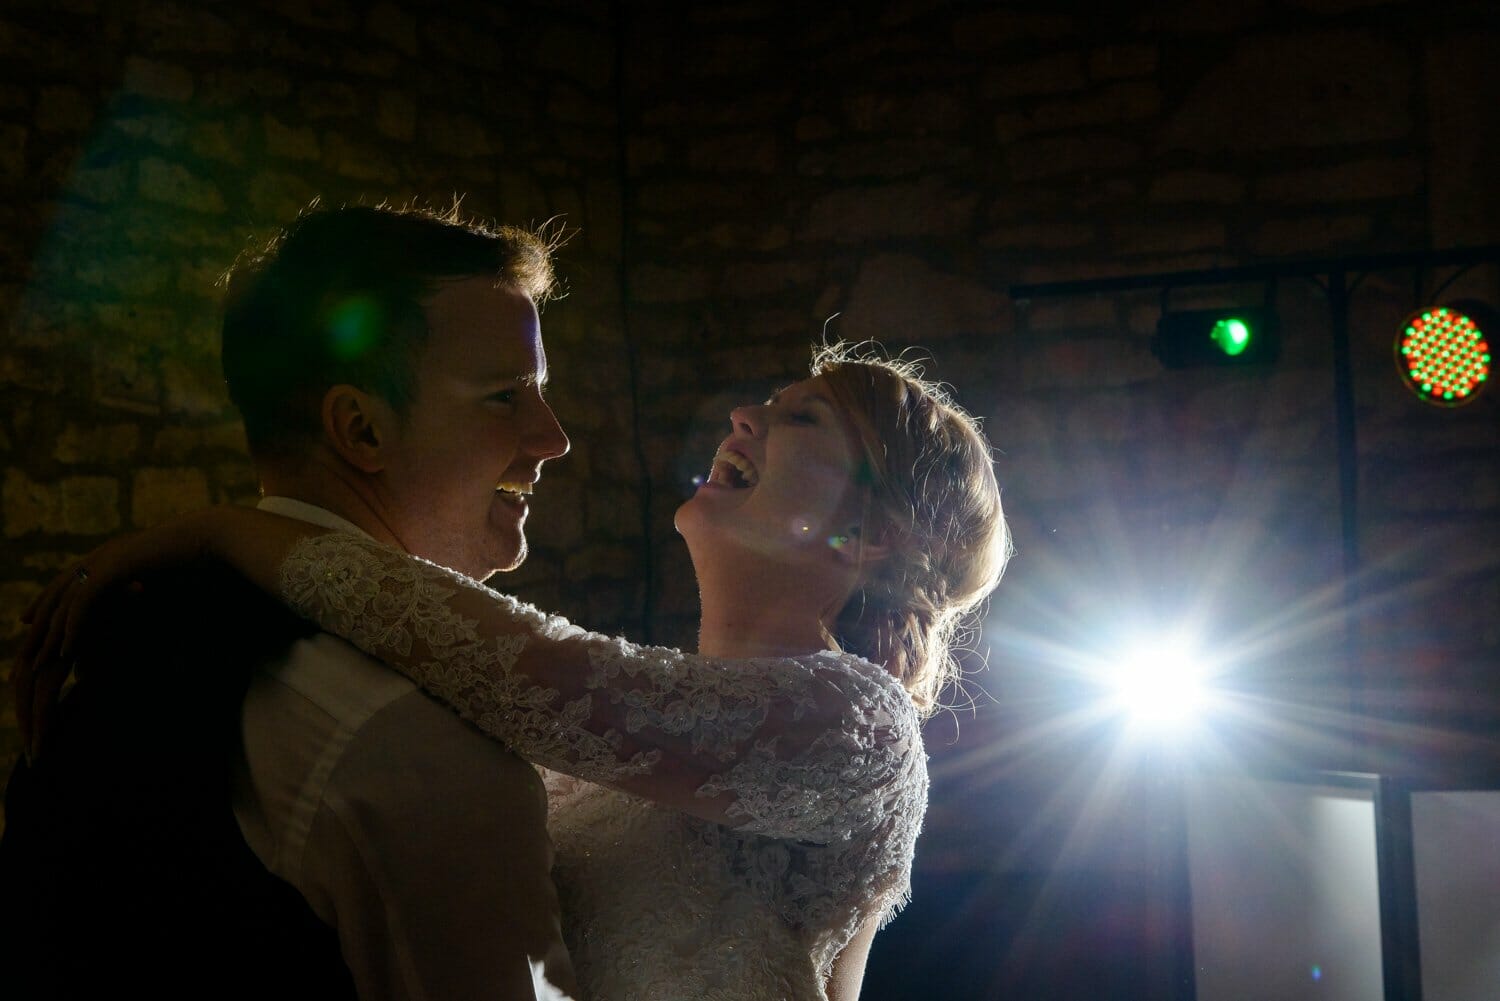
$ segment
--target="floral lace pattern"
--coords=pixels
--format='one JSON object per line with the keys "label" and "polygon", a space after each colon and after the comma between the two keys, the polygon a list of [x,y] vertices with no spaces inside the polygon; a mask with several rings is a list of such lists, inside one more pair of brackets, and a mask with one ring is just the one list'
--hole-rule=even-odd
{"label": "floral lace pattern", "polygon": [[788,659],[719,660],[592,634],[467,578],[358,536],[329,533],[299,542],[280,567],[280,593],[295,610],[399,670],[525,758],[583,782],[553,776],[553,823],[575,963],[590,997],[796,997],[819,998],[832,961],[865,919],[891,913],[906,899],[912,851],[926,802],[927,776],[916,714],[907,695],[887,672],[852,655],[825,651]]}

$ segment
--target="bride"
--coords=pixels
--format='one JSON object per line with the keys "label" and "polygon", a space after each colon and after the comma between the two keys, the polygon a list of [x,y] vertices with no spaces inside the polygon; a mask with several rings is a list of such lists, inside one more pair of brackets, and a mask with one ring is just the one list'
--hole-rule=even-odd
{"label": "bride", "polygon": [[736,408],[707,480],[675,515],[696,572],[703,607],[697,654],[638,645],[585,630],[373,540],[247,509],[218,508],[106,544],[47,587],[33,606],[18,673],[69,655],[81,622],[100,594],[148,571],[205,557],[226,563],[297,612],[407,675],[485,732],[545,769],[566,937],[584,995],[589,998],[856,999],[871,938],[907,898],[914,845],[927,801],[926,765],[919,727],[953,668],[950,646],[957,628],[996,585],[1010,551],[988,445],[973,419],[909,365],[833,346],[816,352],[811,375],[761,404]]}

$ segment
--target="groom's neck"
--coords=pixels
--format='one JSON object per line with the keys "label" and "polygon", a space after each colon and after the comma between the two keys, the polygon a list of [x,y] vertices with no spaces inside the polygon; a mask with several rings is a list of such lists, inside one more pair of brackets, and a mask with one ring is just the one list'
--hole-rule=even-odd
{"label": "groom's neck", "polygon": [[406,549],[390,513],[379,500],[379,495],[368,475],[320,462],[316,457],[293,465],[279,466],[261,465],[258,470],[263,495],[287,497],[322,508],[351,523],[382,543]]}

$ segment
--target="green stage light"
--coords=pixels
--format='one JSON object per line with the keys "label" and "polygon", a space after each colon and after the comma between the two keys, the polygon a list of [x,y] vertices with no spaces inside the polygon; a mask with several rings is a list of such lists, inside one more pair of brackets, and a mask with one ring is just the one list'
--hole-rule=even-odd
{"label": "green stage light", "polygon": [[1409,315],[1401,327],[1395,342],[1395,358],[1402,378],[1419,399],[1438,406],[1453,407],[1472,402],[1490,380],[1491,354],[1485,328],[1493,330],[1492,320],[1480,304],[1454,303],[1446,306],[1421,309]]}
{"label": "green stage light", "polygon": [[1153,354],[1168,368],[1220,366],[1232,367],[1273,365],[1279,355],[1279,331],[1275,312],[1265,306],[1228,309],[1177,311],[1164,313],[1158,323],[1156,335],[1151,345]]}

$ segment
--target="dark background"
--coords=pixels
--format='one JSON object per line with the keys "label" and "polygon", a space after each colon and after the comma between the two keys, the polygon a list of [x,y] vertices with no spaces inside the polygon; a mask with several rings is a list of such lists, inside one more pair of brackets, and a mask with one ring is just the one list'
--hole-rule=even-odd
{"label": "dark background", "polygon": [[[513,222],[560,219],[577,232],[559,261],[572,293],[543,314],[556,406],[575,447],[542,481],[531,523],[534,556],[506,586],[597,628],[690,646],[696,595],[670,516],[721,435],[729,407],[796,378],[830,316],[833,335],[922,348],[993,439],[1018,554],[973,644],[968,707],[929,725],[935,791],[908,911],[879,938],[865,996],[1128,998],[1163,991],[1183,929],[1170,875],[1174,803],[1163,752],[1126,741],[1088,679],[1139,631],[1191,626],[1218,658],[1241,711],[1177,753],[1217,768],[1335,767],[1467,782],[1495,774],[1500,700],[1500,397],[1448,412],[1419,403],[1396,378],[1391,342],[1404,315],[1436,290],[1500,303],[1496,267],[1360,271],[1350,323],[1357,472],[1353,506],[1340,493],[1328,297],[1314,280],[1285,278],[1273,289],[1285,340],[1281,363],[1263,371],[1163,371],[1147,348],[1164,300],[1158,290],[1013,301],[1013,284],[1500,243],[1495,173],[1497,16],[1493,3],[1354,0],[1139,4],[899,2],[826,9],[810,3],[448,3],[437,14],[414,2],[119,3],[9,0],[0,11],[0,462],[0,654],[19,642],[18,614],[50,574],[111,534],[211,502],[251,500],[255,484],[217,373],[216,278],[250,241],[266,238],[307,203],[422,199]],[[1262,282],[1174,290],[1172,308],[1264,301]],[[19,752],[12,706],[0,715],[0,760]]]}

